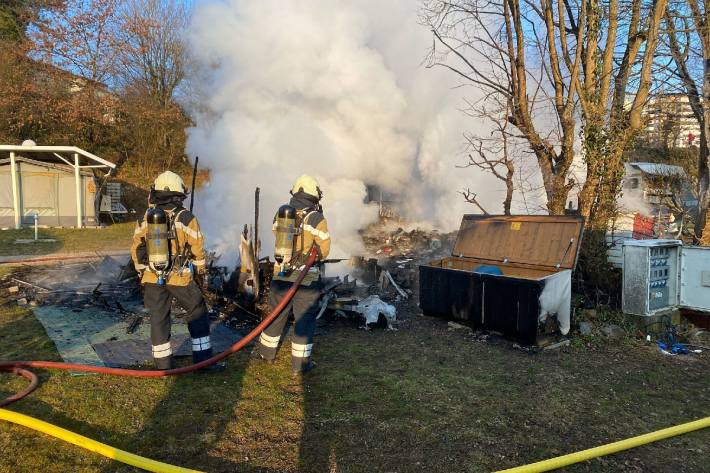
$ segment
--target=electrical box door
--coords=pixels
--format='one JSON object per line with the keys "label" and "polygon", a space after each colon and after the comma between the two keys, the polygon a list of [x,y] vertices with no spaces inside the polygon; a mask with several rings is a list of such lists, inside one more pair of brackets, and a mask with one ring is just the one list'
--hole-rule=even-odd
{"label": "electrical box door", "polygon": [[682,247],[680,259],[680,278],[679,305],[682,307],[702,311],[710,311],[710,247]]}

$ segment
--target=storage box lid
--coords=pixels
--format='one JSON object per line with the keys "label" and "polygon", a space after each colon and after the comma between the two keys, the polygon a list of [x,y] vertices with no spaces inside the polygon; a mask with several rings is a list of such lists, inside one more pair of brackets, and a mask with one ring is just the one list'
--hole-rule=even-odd
{"label": "storage box lid", "polygon": [[505,262],[540,266],[551,269],[573,269],[576,264],[584,222],[581,216],[532,215],[524,216],[500,216],[464,215],[452,254],[456,257],[467,257],[488,260],[499,263]]}

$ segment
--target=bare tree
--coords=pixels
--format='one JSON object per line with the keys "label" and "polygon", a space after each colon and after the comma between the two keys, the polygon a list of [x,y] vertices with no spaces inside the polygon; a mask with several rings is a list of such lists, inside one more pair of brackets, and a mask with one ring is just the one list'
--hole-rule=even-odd
{"label": "bare tree", "polygon": [[149,96],[161,107],[168,107],[173,100],[177,89],[185,78],[185,60],[184,35],[189,16],[185,3],[177,0],[127,0],[122,22],[125,42],[121,57],[122,61],[122,74],[124,82],[134,88],[142,88],[145,94]]}
{"label": "bare tree", "polygon": [[[572,186],[569,180],[568,172],[574,156],[575,121],[574,114],[576,82],[566,89],[559,68],[553,68],[554,101],[553,106],[555,117],[552,121],[541,118],[550,114],[542,102],[550,101],[540,79],[548,73],[540,66],[539,57],[551,55],[555,63],[559,60],[554,41],[548,44],[544,36],[539,38],[537,28],[532,28],[528,18],[529,10],[518,0],[425,0],[422,15],[424,23],[430,27],[435,38],[429,58],[429,66],[439,66],[450,70],[469,83],[482,90],[486,97],[496,95],[498,100],[510,103],[510,112],[507,121],[516,128],[528,143],[536,158],[544,184],[548,210],[552,213],[564,212],[567,195]],[[533,71],[539,71],[539,76],[533,75]],[[554,36],[554,28],[549,32]],[[549,46],[549,54],[544,49]]]}
{"label": "bare tree", "polygon": [[[116,77],[118,52],[121,48],[117,13],[122,0],[67,0],[59,8],[41,10],[29,29],[32,63],[31,69],[35,72],[34,87],[39,88],[56,89],[57,103],[43,105],[58,110],[60,102],[65,107],[62,121],[76,126],[71,134],[73,142],[82,143],[86,146],[108,146],[116,136],[111,123],[116,121],[120,112],[120,101],[110,91]],[[65,127],[55,122],[51,126],[61,129]]]}
{"label": "bare tree", "polygon": [[[511,126],[507,118],[510,110],[509,102],[490,111],[485,105],[480,110],[474,107],[471,111],[470,115],[489,120],[495,125],[488,138],[469,133],[464,134],[469,150],[467,163],[457,167],[464,168],[472,167],[485,171],[504,183],[506,187],[505,197],[503,201],[504,214],[510,216],[514,190],[515,167],[514,160],[514,139],[510,131]],[[477,195],[469,189],[460,192],[467,202],[474,204],[484,213],[489,214],[477,200]]]}
{"label": "bare tree", "polygon": [[[648,97],[659,26],[668,0],[629,0],[620,8],[619,0],[583,0],[576,2],[568,0],[426,0],[424,4],[424,19],[433,30],[434,44],[430,64],[446,67],[488,94],[499,94],[511,100],[512,108],[508,121],[517,128],[535,154],[545,188],[550,213],[563,213],[568,193],[575,185],[569,175],[575,152],[576,125],[579,120],[582,126],[582,141],[587,177],[580,194],[580,209],[592,226],[601,230],[605,228],[613,211],[623,175],[623,151],[643,124],[641,112]],[[545,122],[555,121],[555,133],[544,133]],[[437,54],[438,49],[444,48],[444,54]],[[552,120],[546,111],[552,109]]]}
{"label": "bare tree", "polygon": [[[680,84],[689,101],[693,115],[700,125],[700,131],[698,157],[698,172],[696,188],[698,199],[695,227],[695,237],[704,245],[710,245],[710,220],[707,215],[710,210],[710,151],[708,141],[710,130],[710,11],[708,11],[704,1],[696,0],[685,0],[668,8],[665,14],[665,21],[668,51],[674,62],[675,68],[671,69],[671,77]],[[702,65],[697,72],[692,66],[702,60]]]}
{"label": "bare tree", "polygon": [[92,87],[90,82],[101,83],[113,82],[117,71],[118,55],[122,48],[119,42],[119,25],[117,13],[120,7],[120,0],[73,0],[66,2],[65,6],[58,9],[45,11],[35,20],[31,35],[35,48],[35,54],[45,61],[89,80],[85,87]]}
{"label": "bare tree", "polygon": [[120,53],[119,83],[122,87],[122,95],[126,110],[131,120],[124,125],[130,140],[130,147],[134,152],[126,155],[135,168],[145,173],[153,172],[157,166],[170,167],[181,163],[184,157],[185,129],[189,124],[189,120],[176,99],[179,90],[185,79],[184,38],[189,12],[185,2],[176,0],[126,0],[121,11],[121,34],[123,47]]}
{"label": "bare tree", "polygon": [[644,125],[642,113],[648,99],[652,80],[652,73],[661,21],[668,0],[633,0],[629,2],[589,0],[589,6],[584,14],[575,19],[574,14],[568,11],[567,20],[570,26],[585,24],[587,32],[584,36],[584,55],[583,66],[574,80],[580,82],[579,99],[582,113],[584,158],[586,163],[587,176],[580,195],[580,212],[589,218],[592,227],[603,231],[614,215],[624,173],[623,158],[624,152]]}

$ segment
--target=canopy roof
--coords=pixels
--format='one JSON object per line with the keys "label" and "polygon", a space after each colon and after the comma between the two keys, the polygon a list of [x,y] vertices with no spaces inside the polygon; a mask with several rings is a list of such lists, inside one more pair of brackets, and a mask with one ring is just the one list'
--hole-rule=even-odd
{"label": "canopy roof", "polygon": [[34,159],[45,160],[49,157],[51,161],[59,160],[73,167],[74,155],[78,155],[80,160],[80,168],[103,168],[116,169],[115,164],[75,146],[51,146],[29,145],[0,145],[0,152],[11,152],[24,155],[32,154]]}
{"label": "canopy roof", "polygon": [[682,167],[680,166],[661,163],[633,162],[628,164],[646,174],[654,176],[677,176],[682,177],[685,173]]}
{"label": "canopy roof", "polygon": [[77,219],[76,228],[83,228],[83,195],[81,177],[85,169],[108,169],[108,173],[115,169],[116,165],[93,154],[74,146],[38,146],[29,140],[21,145],[0,145],[0,153],[9,153],[10,177],[12,191],[13,209],[15,228],[19,230],[22,226],[23,207],[20,174],[17,164],[18,160],[33,158],[34,163],[41,162],[61,162],[73,169],[75,180],[76,211]]}

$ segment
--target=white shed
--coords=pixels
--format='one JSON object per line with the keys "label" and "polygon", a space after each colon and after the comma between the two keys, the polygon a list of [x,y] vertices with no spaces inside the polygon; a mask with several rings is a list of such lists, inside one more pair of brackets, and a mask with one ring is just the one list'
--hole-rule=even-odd
{"label": "white shed", "polygon": [[612,228],[606,235],[608,261],[616,267],[623,268],[624,259],[623,254],[624,241],[630,240],[660,238],[679,238],[679,226],[673,223],[675,218],[670,219],[671,213],[666,207],[667,199],[675,192],[667,180],[674,178],[680,179],[684,183],[678,196],[680,203],[689,210],[698,205],[688,185],[685,171],[679,166],[659,163],[633,162],[624,164],[625,174],[622,183],[622,196],[618,202],[619,212]]}
{"label": "white shed", "polygon": [[22,145],[0,145],[0,227],[13,227],[18,229],[25,225],[34,224],[34,215],[38,216],[40,225],[81,227],[98,224],[97,203],[96,197],[98,190],[97,174],[101,171],[109,172],[117,166],[112,163],[77,147],[69,146],[41,146],[24,144]]}

